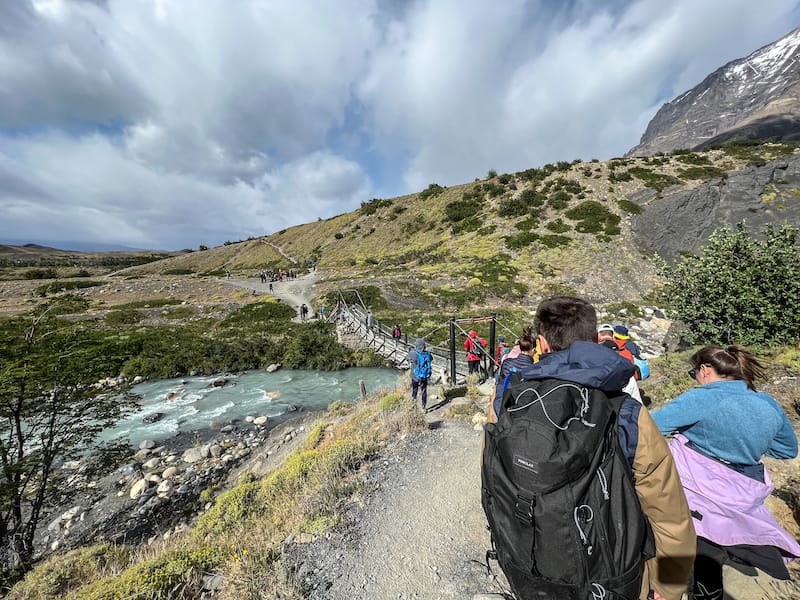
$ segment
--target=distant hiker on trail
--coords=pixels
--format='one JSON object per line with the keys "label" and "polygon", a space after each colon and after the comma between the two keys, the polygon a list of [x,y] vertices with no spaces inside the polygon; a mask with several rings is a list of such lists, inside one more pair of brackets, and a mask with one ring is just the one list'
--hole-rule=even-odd
{"label": "distant hiker on trail", "polygon": [[424,338],[416,339],[414,348],[410,350],[405,359],[411,367],[412,398],[416,402],[418,390],[421,392],[421,405],[424,411],[427,407],[427,387],[431,372],[431,354],[426,349],[426,344]]}
{"label": "distant hiker on trail", "polygon": [[273,284],[271,281],[269,284],[269,293],[273,294]]}
{"label": "distant hiker on trail", "polygon": [[326,320],[326,307],[323,303],[320,308],[320,312],[321,318],[323,321]]}
{"label": "distant hiker on trail", "polygon": [[399,324],[395,323],[393,327],[393,331],[392,335],[393,339],[398,340],[400,340],[402,336],[401,328],[400,328]]}
{"label": "distant hiker on trail", "polygon": [[493,402],[485,432],[482,466],[482,500],[497,557],[517,598],[565,598],[598,599],[625,598],[679,600],[686,589],[694,558],[696,539],[689,510],[670,450],[646,408],[621,391],[634,372],[629,361],[596,343],[597,325],[595,308],[584,299],[562,296],[545,299],[538,307],[534,324],[543,354],[538,363],[524,367],[501,397]]}
{"label": "distant hiker on trail", "polygon": [[482,359],[485,354],[485,350],[487,343],[485,339],[478,337],[476,330],[471,330],[463,345],[466,353],[466,358],[468,365],[468,374],[479,372]]}
{"label": "distant hiker on trail", "polygon": [[367,330],[371,332],[374,329],[375,325],[375,319],[373,314],[372,311],[369,311],[366,318],[366,324]]}
{"label": "distant hiker on trail", "polygon": [[771,396],[756,391],[754,381],[765,376],[765,369],[748,348],[734,345],[729,347],[707,346],[690,357],[690,375],[699,385],[674,399],[653,413],[653,418],[664,436],[677,432],[670,444],[694,519],[694,525],[698,535],[695,568],[695,598],[722,598],[724,585],[722,565],[726,564],[748,574],[748,566],[755,567],[774,578],[786,580],[790,578],[784,561],[800,557],[800,544],[780,526],[764,504],[774,487],[762,461],[763,456],[779,459],[791,459],[798,455],[798,442],[791,424],[782,408]]}
{"label": "distant hiker on trail", "polygon": [[[597,329],[597,343],[614,351],[627,360],[633,365],[635,365],[634,357],[629,350],[625,349],[625,345],[623,341],[614,339],[614,329],[612,325],[608,324],[601,324]],[[635,371],[634,375],[622,390],[627,393],[640,402],[642,402],[641,395],[635,376]]]}
{"label": "distant hiker on trail", "polygon": [[307,319],[308,312],[308,308],[306,304],[304,302],[301,306],[301,320],[304,321]]}

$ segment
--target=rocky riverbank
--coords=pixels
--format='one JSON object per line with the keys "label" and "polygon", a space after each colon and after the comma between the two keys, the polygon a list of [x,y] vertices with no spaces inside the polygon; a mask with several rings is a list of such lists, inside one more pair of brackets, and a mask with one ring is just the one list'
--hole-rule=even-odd
{"label": "rocky riverbank", "polygon": [[225,425],[218,431],[207,430],[201,434],[182,434],[159,445],[149,440],[143,442],[131,461],[100,479],[89,479],[86,474],[86,461],[65,463],[62,468],[75,472],[68,480],[73,502],[52,511],[37,538],[38,552],[42,554],[61,549],[73,548],[106,541],[129,544],[151,543],[159,538],[166,539],[190,526],[210,506],[216,492],[224,490],[227,484],[242,472],[247,471],[260,475],[279,463],[318,418],[320,414],[298,412],[273,420],[259,415]]}

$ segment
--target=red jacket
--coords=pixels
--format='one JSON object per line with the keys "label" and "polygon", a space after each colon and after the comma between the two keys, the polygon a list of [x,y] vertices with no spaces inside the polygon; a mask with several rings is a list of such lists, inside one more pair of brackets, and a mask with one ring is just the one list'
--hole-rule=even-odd
{"label": "red jacket", "polygon": [[[466,357],[467,361],[472,361],[481,360],[486,348],[487,344],[486,340],[477,336],[476,332],[472,331],[469,336],[464,342],[464,348],[466,352]],[[480,348],[476,354],[474,344],[480,344]]]}

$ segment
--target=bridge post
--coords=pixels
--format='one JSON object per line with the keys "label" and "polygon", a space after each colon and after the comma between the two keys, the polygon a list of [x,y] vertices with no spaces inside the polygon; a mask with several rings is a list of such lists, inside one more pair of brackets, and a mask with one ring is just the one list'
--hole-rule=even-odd
{"label": "bridge post", "polygon": [[490,374],[493,376],[497,367],[494,362],[496,342],[495,333],[496,335],[496,313],[492,312],[494,313],[490,313],[491,317],[490,330],[489,353],[489,359],[491,367],[490,370]]}
{"label": "bridge post", "polygon": [[455,335],[456,328],[455,327],[455,317],[451,316],[449,321],[450,329],[450,338],[449,342],[450,350],[450,373],[451,385],[456,385],[456,358]]}

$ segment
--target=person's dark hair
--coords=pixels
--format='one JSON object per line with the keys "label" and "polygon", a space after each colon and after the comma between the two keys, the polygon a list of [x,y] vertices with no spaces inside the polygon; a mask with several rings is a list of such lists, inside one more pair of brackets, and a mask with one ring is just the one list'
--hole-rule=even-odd
{"label": "person's dark hair", "polygon": [[588,302],[580,298],[567,296],[556,296],[544,300],[540,303],[535,316],[534,323],[537,333],[545,338],[554,352],[566,349],[575,341],[583,341],[594,342],[596,338],[597,318],[595,308]]}
{"label": "person's dark hair", "polygon": [[528,334],[524,334],[519,338],[519,342],[520,351],[527,353],[531,351],[535,347],[535,343],[533,337]]}
{"label": "person's dark hair", "polygon": [[723,347],[715,345],[710,345],[696,352],[690,359],[693,368],[698,369],[704,364],[712,367],[717,374],[721,376],[745,381],[749,389],[756,391],[754,383],[756,379],[764,379],[766,372],[765,367],[760,363],[752,352],[744,346],[734,345]]}

